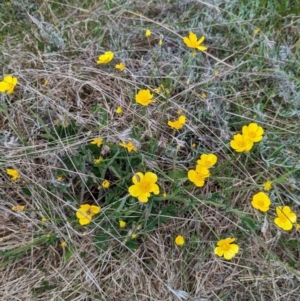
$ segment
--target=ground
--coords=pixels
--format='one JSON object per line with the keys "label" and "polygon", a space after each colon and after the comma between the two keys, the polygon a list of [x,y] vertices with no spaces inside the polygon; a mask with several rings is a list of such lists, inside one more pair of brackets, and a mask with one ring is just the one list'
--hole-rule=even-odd
{"label": "ground", "polygon": [[[11,92],[0,83],[0,151],[1,156],[0,211],[0,299],[4,301],[21,301],[164,300],[210,301],[215,300],[274,300],[297,301],[300,293],[299,189],[300,101],[300,27],[299,0],[184,1],[40,0],[13,0],[0,3],[0,82],[11,75],[18,80]],[[250,124],[254,124],[264,132],[255,142],[246,140],[250,149],[238,151],[231,142]],[[231,237],[239,250],[227,259],[216,254],[218,242]],[[214,154],[218,160],[212,166],[199,168],[202,154]],[[193,32],[201,48],[192,48],[184,42]],[[255,209],[252,199],[259,191],[265,193]],[[279,223],[275,220],[287,205],[291,213],[283,213]]]}

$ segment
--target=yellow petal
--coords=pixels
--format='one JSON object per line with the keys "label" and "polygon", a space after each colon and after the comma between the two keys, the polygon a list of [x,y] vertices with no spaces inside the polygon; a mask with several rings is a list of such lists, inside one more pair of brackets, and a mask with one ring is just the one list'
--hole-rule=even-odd
{"label": "yellow petal", "polygon": [[135,185],[136,184],[143,180],[144,176],[144,174],[140,172],[138,172],[132,177],[132,181]]}
{"label": "yellow petal", "polygon": [[146,192],[147,193],[143,193],[139,194],[138,199],[140,202],[144,203],[148,202],[148,198],[150,197],[150,193]]}
{"label": "yellow petal", "polygon": [[86,225],[90,223],[91,223],[92,219],[91,221],[91,218],[85,217],[87,218],[80,218],[79,221],[80,225]]}
{"label": "yellow petal", "polygon": [[90,207],[90,211],[93,215],[96,214],[100,213],[101,209],[100,207],[95,205],[91,205]]}
{"label": "yellow petal", "polygon": [[144,180],[147,181],[154,183],[157,182],[157,175],[151,172],[146,172],[145,175]]}
{"label": "yellow petal", "polygon": [[129,194],[134,197],[138,197],[139,196],[141,192],[139,187],[137,186],[139,185],[133,185],[129,187],[128,190]]}
{"label": "yellow petal", "polygon": [[199,45],[200,44],[205,40],[205,37],[203,35],[198,41]]}

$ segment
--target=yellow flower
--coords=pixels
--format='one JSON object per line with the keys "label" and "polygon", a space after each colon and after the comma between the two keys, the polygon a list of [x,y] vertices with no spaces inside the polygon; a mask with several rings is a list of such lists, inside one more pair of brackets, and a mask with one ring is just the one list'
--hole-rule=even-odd
{"label": "yellow flower", "polygon": [[12,181],[16,181],[20,178],[20,174],[19,174],[18,170],[8,168],[7,170],[7,174],[12,177],[11,178]]}
{"label": "yellow flower", "polygon": [[230,146],[237,152],[247,152],[251,150],[253,146],[253,142],[247,138],[243,135],[239,134],[237,134],[233,136],[233,140],[230,141]]}
{"label": "yellow flower", "polygon": [[148,198],[149,198],[151,193],[155,193],[153,194],[158,195],[160,190],[159,187],[156,183],[158,179],[157,175],[151,172],[146,172],[145,175],[141,172],[137,172],[132,178],[132,181],[134,185],[130,186],[128,189],[129,194],[134,197],[137,197],[140,202],[144,203],[148,202]]}
{"label": "yellow flower", "polygon": [[98,164],[102,162],[103,161],[103,157],[101,155],[98,159],[94,159],[94,164]]}
{"label": "yellow flower", "polygon": [[122,107],[119,106],[116,110],[115,112],[118,114],[122,114],[123,110]]}
{"label": "yellow flower", "polygon": [[145,32],[145,35],[146,37],[150,37],[152,33],[148,28]]}
{"label": "yellow flower", "polygon": [[287,231],[292,229],[294,223],[296,223],[297,217],[295,213],[293,212],[289,206],[283,206],[285,207],[279,206],[277,206],[276,209],[277,216],[274,220],[274,222],[276,225],[284,230],[288,230]]}
{"label": "yellow flower", "polygon": [[228,260],[232,259],[238,252],[239,250],[239,246],[236,244],[230,244],[235,241],[235,238],[225,238],[227,239],[222,239],[217,242],[217,246],[214,250],[214,254],[215,254],[221,257],[224,256],[225,259]]}
{"label": "yellow flower", "polygon": [[192,48],[199,49],[197,50],[203,51],[207,50],[207,47],[205,46],[201,46],[201,45],[205,38],[202,36],[198,41],[196,34],[192,32],[190,32],[189,35],[189,37],[184,37],[183,40],[187,47]]}
{"label": "yellow flower", "polygon": [[200,166],[207,168],[209,168],[215,165],[218,159],[216,155],[212,154],[203,154],[200,156],[200,160],[197,160],[197,165]]}
{"label": "yellow flower", "polygon": [[251,123],[247,126],[243,126],[242,131],[244,137],[249,140],[253,142],[258,142],[262,140],[264,132],[263,128],[256,123]]}
{"label": "yellow flower", "polygon": [[167,194],[165,193],[164,192],[162,196],[165,198],[167,197]]}
{"label": "yellow flower", "polygon": [[172,121],[168,121],[168,125],[172,128],[177,130],[182,128],[184,125],[186,121],[186,117],[182,115],[180,116],[179,116],[178,120]]}
{"label": "yellow flower", "polygon": [[203,92],[201,95],[202,98],[206,99],[207,98],[207,94]]}
{"label": "yellow flower", "polygon": [[128,143],[124,142],[119,143],[119,145],[127,149],[129,153],[130,152],[133,151],[137,151],[137,147],[130,141]]}
{"label": "yellow flower", "polygon": [[139,91],[135,96],[135,98],[136,102],[144,106],[148,106],[152,101],[153,103],[153,93],[152,95],[149,89],[141,89],[143,90],[139,90]]}
{"label": "yellow flower", "polygon": [[125,68],[125,64],[121,63],[118,64],[117,65],[116,63],[115,68],[121,71],[123,71]]}
{"label": "yellow flower", "polygon": [[104,180],[101,185],[102,185],[103,188],[109,188],[110,186],[110,182],[108,180]]}
{"label": "yellow flower", "polygon": [[49,85],[49,81],[46,79],[45,78],[44,84],[45,86]]}
{"label": "yellow flower", "polygon": [[192,148],[196,148],[197,144],[196,146],[196,143],[192,143],[191,147],[192,145]]}
{"label": "yellow flower", "polygon": [[126,222],[122,220],[120,220],[119,223],[120,228],[125,228],[126,226]]}
{"label": "yellow flower", "polygon": [[61,182],[63,179],[63,177],[62,176],[58,176],[57,179],[57,181]]}
{"label": "yellow flower", "polygon": [[161,38],[158,43],[159,46],[162,46],[163,42],[163,40]]}
{"label": "yellow flower", "polygon": [[205,180],[207,178],[210,176],[210,172],[209,172],[208,168],[201,166],[196,166],[196,170],[189,170],[188,173],[188,179],[196,185],[194,186],[200,187],[204,186]]}
{"label": "yellow flower", "polygon": [[95,145],[94,144],[98,146],[99,148],[103,143],[103,139],[101,138],[96,138],[92,140],[91,143],[91,144]]}
{"label": "yellow flower", "polygon": [[42,217],[41,220],[42,222],[46,222],[48,220],[44,217]]}
{"label": "yellow flower", "polygon": [[255,28],[253,32],[255,36],[256,35],[260,32],[260,31],[261,30],[257,28],[256,29]]}
{"label": "yellow flower", "polygon": [[179,235],[175,238],[175,244],[179,246],[183,246],[185,242],[185,240],[183,236]]}
{"label": "yellow flower", "polygon": [[5,75],[3,81],[0,81],[0,92],[5,93],[7,92],[7,94],[12,94],[17,83],[18,83],[18,79],[17,78],[10,75],[6,76]]}
{"label": "yellow flower", "polygon": [[101,209],[100,207],[95,205],[84,204],[80,206],[76,213],[76,216],[79,220],[80,225],[86,225],[92,222],[92,217],[96,214],[100,213]]}
{"label": "yellow flower", "polygon": [[106,52],[98,57],[97,64],[106,64],[110,62],[113,58],[114,57],[114,53],[110,51]]}
{"label": "yellow flower", "polygon": [[61,247],[63,248],[67,247],[67,243],[64,241],[63,240],[60,244]]}
{"label": "yellow flower", "polygon": [[16,212],[20,211],[24,211],[25,207],[25,205],[20,205],[16,206],[13,206],[11,209]]}
{"label": "yellow flower", "polygon": [[256,193],[258,194],[253,195],[252,199],[251,204],[254,208],[259,210],[263,212],[267,212],[268,211],[271,204],[271,201],[267,194],[263,192]]}
{"label": "yellow flower", "polygon": [[135,239],[137,236],[137,234],[133,233],[131,236],[132,239]]}
{"label": "yellow flower", "polygon": [[263,189],[266,191],[268,191],[272,189],[272,184],[273,186],[272,181],[265,181],[267,182],[263,183]]}

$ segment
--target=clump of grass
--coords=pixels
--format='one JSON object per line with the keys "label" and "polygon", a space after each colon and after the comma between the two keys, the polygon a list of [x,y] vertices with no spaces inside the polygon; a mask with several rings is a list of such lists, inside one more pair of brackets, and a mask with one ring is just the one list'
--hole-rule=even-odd
{"label": "clump of grass", "polygon": [[[299,67],[297,15],[291,15],[294,6],[288,1],[274,4],[272,11],[267,2],[258,6],[251,2],[208,4],[195,2],[162,4],[155,1],[150,3],[67,1],[62,3],[24,0],[0,4],[0,19],[4,27],[1,36],[1,115],[2,175],[0,211],[2,221],[0,250],[3,287],[0,291],[1,299],[60,300],[134,300],[261,300],[270,297],[275,300],[297,300],[299,292],[299,229],[298,172],[299,83],[297,76]],[[4,76],[12,74],[19,82],[12,87]]]}

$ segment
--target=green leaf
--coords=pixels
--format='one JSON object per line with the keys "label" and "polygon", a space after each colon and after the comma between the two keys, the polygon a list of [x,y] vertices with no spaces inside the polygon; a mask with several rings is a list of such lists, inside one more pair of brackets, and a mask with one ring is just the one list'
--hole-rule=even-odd
{"label": "green leaf", "polygon": [[32,196],[31,192],[28,188],[24,187],[23,186],[22,191],[23,191],[25,195],[30,196],[28,197]]}
{"label": "green leaf", "polygon": [[187,178],[187,173],[185,171],[179,170],[173,170],[169,172],[168,175],[171,179],[175,181],[178,180],[182,180]]}

